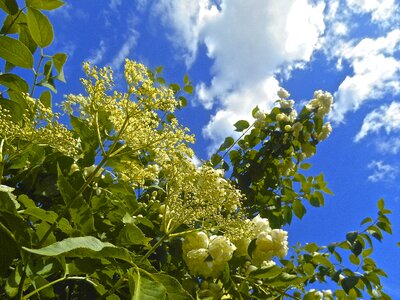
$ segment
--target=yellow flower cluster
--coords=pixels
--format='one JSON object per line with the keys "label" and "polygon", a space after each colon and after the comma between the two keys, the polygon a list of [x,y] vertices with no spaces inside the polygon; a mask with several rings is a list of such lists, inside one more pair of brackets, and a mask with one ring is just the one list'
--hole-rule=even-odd
{"label": "yellow flower cluster", "polygon": [[[109,155],[114,158],[121,154],[119,161],[110,163],[114,172],[121,180],[128,181],[135,187],[145,188],[158,183],[165,187],[165,193],[162,197],[163,212],[162,216],[162,230],[169,234],[182,224],[193,226],[195,222],[201,222],[204,227],[225,232],[226,236],[236,234],[245,228],[245,223],[239,212],[242,195],[223,176],[223,172],[206,165],[197,168],[192,161],[193,151],[188,145],[194,141],[194,137],[189,134],[189,130],[179,124],[173,113],[180,104],[174,97],[174,92],[169,88],[156,82],[154,77],[144,65],[126,59],[124,75],[127,86],[127,93],[113,92],[112,71],[108,68],[99,68],[84,64],[87,79],[81,79],[88,96],[69,95],[63,105],[67,112],[77,114],[98,134],[99,140],[102,139],[102,155]],[[114,151],[111,145],[117,141],[119,145]],[[118,151],[118,154],[108,152]],[[106,135],[101,133],[107,131]]]}
{"label": "yellow flower cluster", "polygon": [[225,232],[227,236],[234,234],[240,234],[240,228],[244,227],[244,222],[237,211],[241,205],[241,195],[223,176],[223,170],[214,170],[211,166],[204,165],[198,168],[188,159],[182,159],[172,158],[168,164],[162,165],[162,169],[168,177],[168,184],[166,202],[166,210],[164,230],[168,232],[181,224],[186,224],[192,227],[196,221],[201,222],[205,228],[217,228]]}
{"label": "yellow flower cluster", "polygon": [[[69,95],[63,105],[65,110],[70,113],[76,112],[83,119],[95,130],[100,133],[106,131],[112,142],[116,140],[128,151],[128,159],[122,159],[119,167],[115,167],[114,171],[122,178],[129,181],[135,186],[143,187],[146,181],[154,182],[158,176],[159,167],[175,153],[189,157],[193,155],[192,150],[186,144],[194,142],[194,137],[189,134],[189,130],[183,127],[173,118],[168,121],[163,118],[167,115],[172,114],[180,103],[174,97],[173,91],[168,87],[156,85],[148,70],[144,65],[126,59],[124,75],[127,86],[127,93],[111,92],[114,87],[112,72],[111,68],[102,68],[92,67],[87,63],[83,64],[87,79],[81,80],[88,95]],[[140,161],[141,156],[150,153],[154,154],[154,159],[157,165],[148,166]],[[111,144],[103,139],[102,144],[104,151]]]}
{"label": "yellow flower cluster", "polygon": [[79,141],[73,137],[71,132],[63,125],[58,122],[58,115],[53,113],[51,109],[47,107],[38,100],[33,99],[26,94],[22,94],[26,106],[23,112],[21,119],[17,121],[12,116],[12,112],[0,106],[0,138],[6,140],[6,144],[10,145],[10,151],[19,151],[16,148],[12,150],[11,145],[13,141],[18,140],[41,145],[47,145],[68,156],[74,156],[78,153],[79,147]]}

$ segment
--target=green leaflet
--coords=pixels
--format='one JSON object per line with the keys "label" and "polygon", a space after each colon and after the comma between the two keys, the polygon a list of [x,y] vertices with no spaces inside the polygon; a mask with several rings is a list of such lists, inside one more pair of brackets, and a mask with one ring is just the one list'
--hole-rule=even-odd
{"label": "green leaflet", "polygon": [[58,174],[57,185],[66,205],[69,207],[69,212],[74,223],[76,227],[80,230],[85,234],[89,233],[93,230],[94,222],[93,216],[89,206],[81,195],[77,195],[77,193],[74,189],[62,174],[61,170],[58,168]]}
{"label": "green leaflet", "polygon": [[33,58],[32,54],[28,48],[20,41],[6,36],[0,36],[0,57],[12,64],[20,67],[29,69],[33,67]]}
{"label": "green leaflet", "polygon": [[44,14],[37,10],[33,8],[28,8],[27,19],[28,27],[33,39],[36,43],[38,45],[43,48],[49,46],[53,40],[54,36],[53,32],[53,28],[49,20]]}
{"label": "green leaflet", "polygon": [[131,256],[128,250],[116,246],[112,244],[107,242],[103,242],[96,238],[91,236],[86,236],[84,237],[80,237],[68,238],[39,249],[35,249],[24,247],[22,248],[28,252],[44,256],[58,256],[75,257],[108,258],[115,258],[130,262],[132,262]]}
{"label": "green leaflet", "polygon": [[129,283],[130,290],[133,295],[132,300],[159,300],[166,299],[166,289],[163,284],[156,281],[151,280],[148,276],[143,276],[145,275],[140,273],[139,269],[130,269],[128,273]]}

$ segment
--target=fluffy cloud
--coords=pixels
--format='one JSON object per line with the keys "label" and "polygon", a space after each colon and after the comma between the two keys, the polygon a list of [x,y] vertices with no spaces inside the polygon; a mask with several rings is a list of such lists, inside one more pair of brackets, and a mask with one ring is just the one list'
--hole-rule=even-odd
{"label": "fluffy cloud", "polygon": [[390,20],[393,15],[396,11],[396,5],[394,0],[346,0],[347,4],[354,12],[363,14],[364,13],[371,13],[371,20],[380,24],[385,23]]}
{"label": "fluffy cloud", "polygon": [[206,0],[199,1],[191,0],[170,1],[160,0],[158,6],[158,10],[168,13],[164,21],[172,26],[174,41],[186,49],[186,62],[191,63],[196,58],[198,45],[203,44],[207,47],[207,55],[214,62],[211,71],[212,79],[210,83],[200,83],[196,89],[199,102],[209,109],[216,105],[217,110],[210,122],[204,129],[204,135],[211,138],[217,144],[225,134],[233,131],[232,123],[241,118],[248,117],[252,107],[259,105],[267,108],[271,107],[279,86],[273,75],[284,66],[292,65],[302,62],[308,62],[311,58],[313,51],[319,47],[319,39],[325,28],[323,17],[325,5],[321,2],[315,5],[310,4],[307,0],[283,0],[279,2],[271,0],[252,0],[244,1],[240,0],[220,1],[218,5]]}
{"label": "fluffy cloud", "polygon": [[356,134],[355,141],[357,142],[364,138],[370,133],[378,133],[382,129],[386,130],[387,135],[394,131],[400,131],[400,102],[393,102],[389,105],[383,105],[377,109],[374,110],[367,115],[364,120],[361,128],[357,135]]}
{"label": "fluffy cloud", "polygon": [[188,67],[192,64],[196,57],[197,53],[198,45],[200,41],[200,34],[201,30],[208,20],[218,13],[217,7],[210,4],[208,0],[176,0],[172,1],[166,0],[159,0],[154,7],[154,13],[159,16],[164,24],[172,29],[172,32],[168,34],[169,39],[184,58],[185,62]]}
{"label": "fluffy cloud", "polygon": [[331,118],[338,123],[344,121],[345,114],[350,111],[356,111],[366,100],[378,99],[390,93],[395,94],[400,93],[400,60],[397,56],[399,51],[400,37],[400,29],[395,29],[384,36],[376,39],[366,38],[356,44],[349,42],[340,46],[335,54],[341,60],[345,60],[349,62],[353,69],[353,75],[347,76],[339,86],[335,96],[336,100]]}
{"label": "fluffy cloud", "polygon": [[391,181],[395,179],[397,172],[398,174],[398,170],[399,169],[394,166],[387,164],[386,165],[383,161],[379,161],[373,160],[369,165],[368,163],[368,168],[373,170],[373,174],[368,177],[368,180],[373,182],[384,181]]}

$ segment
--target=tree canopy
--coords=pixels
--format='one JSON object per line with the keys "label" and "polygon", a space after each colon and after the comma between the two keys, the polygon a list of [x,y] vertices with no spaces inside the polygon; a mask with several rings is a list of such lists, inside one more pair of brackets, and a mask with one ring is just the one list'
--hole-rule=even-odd
{"label": "tree canopy", "polygon": [[[196,137],[178,121],[175,113],[187,105],[187,96],[193,92],[192,82],[185,76],[181,85],[167,84],[162,75],[162,68],[151,70],[141,63],[126,59],[124,72],[125,90],[115,90],[112,69],[83,64],[86,77],[82,79],[84,94],[68,95],[62,103],[63,114],[69,116],[69,124],[62,124],[59,113],[53,111],[52,98],[58,81],[65,82],[63,67],[67,60],[66,53],[48,54],[46,48],[53,42],[53,28],[45,13],[64,5],[60,0],[26,0],[23,8],[14,0],[1,0],[0,7],[5,13],[0,39],[0,57],[2,61],[0,109],[0,230],[1,255],[0,264],[0,298],[7,299],[333,299],[355,299],[367,296],[376,299],[390,299],[381,286],[381,277],[386,275],[370,256],[377,241],[381,242],[384,232],[391,234],[390,212],[381,198],[377,205],[377,215],[361,221],[362,230],[348,232],[343,240],[324,246],[311,243],[289,247],[290,233],[282,229],[295,218],[302,219],[306,213],[305,202],[319,208],[324,205],[324,194],[331,194],[323,175],[307,176],[303,172],[313,167],[306,160],[316,153],[319,143],[328,138],[332,128],[325,118],[331,109],[333,97],[327,92],[317,90],[300,112],[296,110],[288,92],[282,88],[278,93],[275,107],[267,113],[257,108],[252,111],[253,121],[240,120],[233,125],[240,134],[240,138],[227,137],[210,160],[195,165],[191,145]],[[320,291],[315,288],[324,284],[329,288]]]}

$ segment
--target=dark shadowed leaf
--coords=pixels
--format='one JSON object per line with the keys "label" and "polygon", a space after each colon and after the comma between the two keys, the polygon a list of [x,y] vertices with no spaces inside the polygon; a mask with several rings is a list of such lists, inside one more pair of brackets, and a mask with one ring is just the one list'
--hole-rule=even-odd
{"label": "dark shadowed leaf", "polygon": [[61,170],[58,168],[58,173],[57,186],[66,204],[69,208],[69,212],[74,223],[76,227],[84,233],[87,234],[93,230],[94,222],[93,216],[89,206],[81,195],[77,195],[77,193],[74,189],[62,174]]}
{"label": "dark shadowed leaf", "polygon": [[355,276],[351,276],[344,278],[341,282],[341,284],[346,293],[348,294],[351,289],[356,285],[359,279],[359,277]]}
{"label": "dark shadowed leaf", "polygon": [[18,6],[16,0],[0,0],[0,8],[4,10],[7,14],[12,15],[16,14],[18,11]]}

